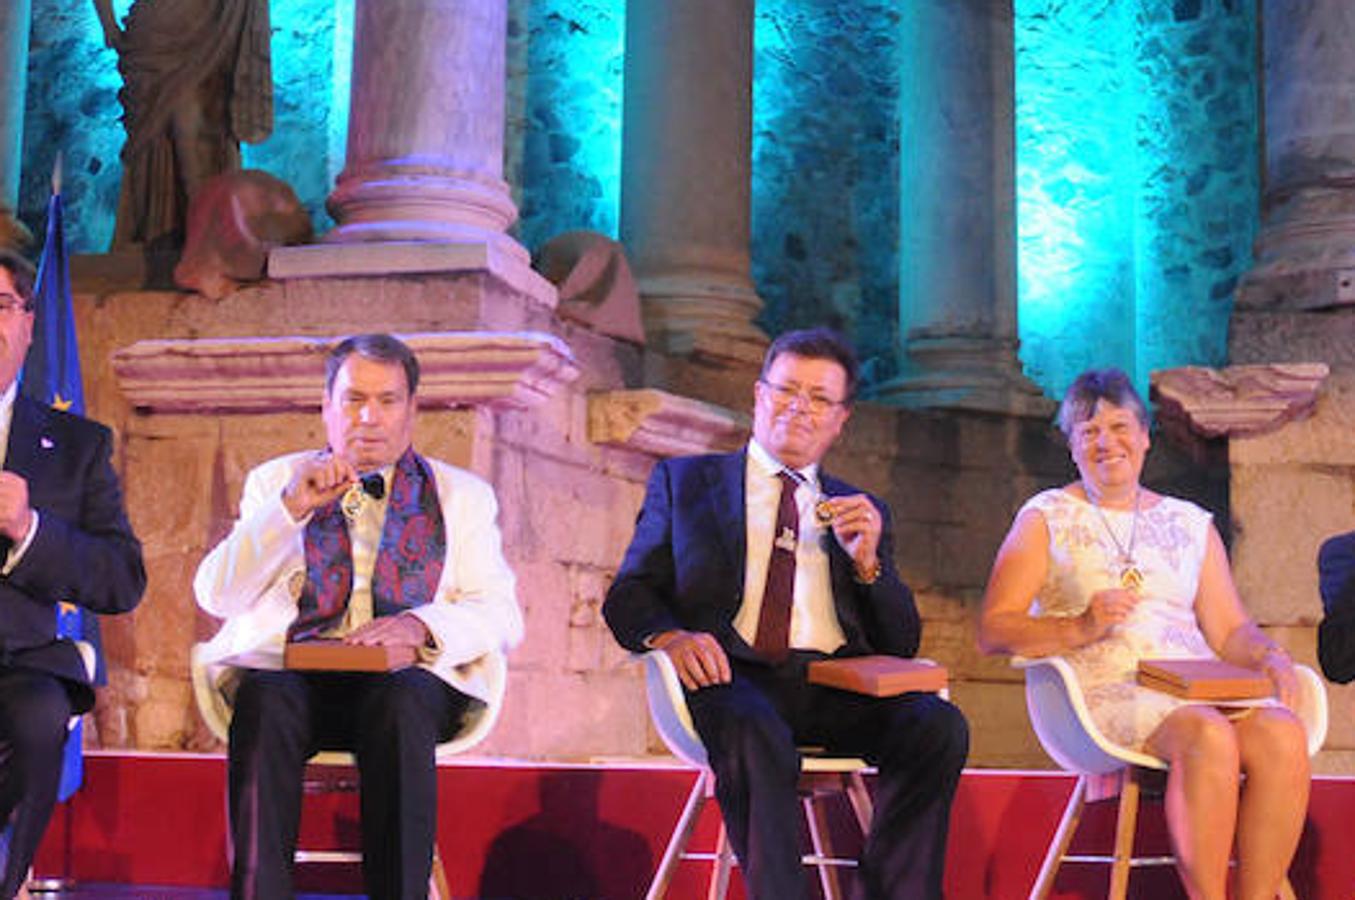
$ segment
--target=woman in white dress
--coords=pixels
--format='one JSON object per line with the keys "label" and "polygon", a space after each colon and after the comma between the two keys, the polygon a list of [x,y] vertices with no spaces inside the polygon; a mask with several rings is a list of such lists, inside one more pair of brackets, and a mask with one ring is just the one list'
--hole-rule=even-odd
{"label": "woman in white dress", "polygon": [[[1225,899],[1231,849],[1237,839],[1236,898],[1275,898],[1298,843],[1306,810],[1310,778],[1304,726],[1285,705],[1294,700],[1298,686],[1290,658],[1250,620],[1233,584],[1224,547],[1207,511],[1188,502],[1154,493],[1138,483],[1150,441],[1147,409],[1123,372],[1112,369],[1084,372],[1067,391],[1058,420],[1081,478],[1035,496],[1020,509],[993,565],[979,624],[979,641],[985,652],[1067,657],[1083,685],[1092,719],[1108,739],[1168,762],[1166,814],[1182,879],[1191,898]],[[1140,657],[1212,657],[1264,671],[1274,682],[1281,703],[1240,711],[1185,701],[1134,684]]]}

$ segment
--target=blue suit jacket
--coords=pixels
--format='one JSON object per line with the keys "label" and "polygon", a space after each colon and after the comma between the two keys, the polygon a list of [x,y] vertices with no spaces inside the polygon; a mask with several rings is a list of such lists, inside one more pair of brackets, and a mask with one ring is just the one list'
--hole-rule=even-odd
{"label": "blue suit jacket", "polygon": [[[112,438],[107,427],[75,415],[58,412],[19,395],[15,401],[4,468],[26,478],[30,504],[39,514],[39,528],[20,561],[7,576],[0,577],[0,666],[28,668],[52,674],[69,682],[77,712],[92,706],[93,690],[82,660],[72,641],[56,638],[56,603],[67,601],[99,614],[129,611],[139,602],[146,584],[140,546],[126,518],[117,477],[111,465]],[[0,539],[0,551],[9,551],[9,541]]]}
{"label": "blue suit jacket", "polygon": [[[755,661],[758,657],[732,626],[743,596],[746,555],[745,453],[676,458],[659,462],[651,474],[633,538],[602,610],[619,643],[633,651],[642,652],[645,637],[674,628],[712,633],[730,656]],[[910,591],[899,579],[892,563],[892,530],[888,512],[881,500],[871,497],[884,522],[879,551],[883,574],[870,586],[856,583],[852,562],[830,534],[826,536],[834,603],[846,642],[839,655],[889,654],[910,657],[916,654],[920,637],[920,620]],[[822,488],[828,496],[857,493],[856,488],[820,473]]]}
{"label": "blue suit jacket", "polygon": [[1328,538],[1320,549],[1318,559],[1320,588],[1325,614],[1318,631],[1318,654],[1320,664],[1326,677],[1337,683],[1347,683],[1355,679],[1355,531]]}

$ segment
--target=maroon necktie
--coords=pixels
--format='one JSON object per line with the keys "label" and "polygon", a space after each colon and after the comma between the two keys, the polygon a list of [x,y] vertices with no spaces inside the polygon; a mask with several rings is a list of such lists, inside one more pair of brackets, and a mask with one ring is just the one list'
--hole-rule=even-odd
{"label": "maroon necktie", "polygon": [[779,506],[754,646],[759,655],[775,663],[783,662],[789,654],[789,638],[798,538],[799,514],[795,499],[796,482],[784,468],[778,475],[782,482]]}

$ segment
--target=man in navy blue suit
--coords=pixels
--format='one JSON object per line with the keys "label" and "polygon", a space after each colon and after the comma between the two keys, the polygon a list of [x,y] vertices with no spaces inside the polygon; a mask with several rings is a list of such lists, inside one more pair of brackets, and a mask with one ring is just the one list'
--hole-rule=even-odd
{"label": "man in navy blue suit", "polygon": [[633,539],[603,609],[618,642],[634,652],[660,648],[671,657],[685,687],[692,719],[708,754],[725,823],[752,897],[762,900],[793,900],[808,895],[799,849],[798,746],[812,745],[868,759],[879,767],[876,809],[858,872],[856,894],[870,899],[940,897],[949,811],[968,748],[968,727],[958,709],[931,693],[876,698],[809,684],[805,669],[816,658],[873,654],[913,657],[920,642],[920,621],[913,597],[894,571],[888,510],[881,501],[821,472],[818,465],[849,417],[857,376],[855,356],[838,335],[820,329],[783,334],[769,347],[755,391],[753,435],[745,451],[660,461],[651,475]]}
{"label": "man in navy blue suit", "polygon": [[1324,673],[1331,681],[1342,684],[1355,680],[1355,531],[1332,537],[1325,541],[1319,551],[1318,562],[1320,589],[1325,615],[1318,629],[1318,658]]}
{"label": "man in navy blue suit", "polygon": [[89,710],[95,700],[88,666],[76,644],[56,635],[57,602],[69,602],[99,614],[129,611],[140,601],[145,585],[141,549],[125,515],[118,480],[111,465],[112,437],[106,427],[17,395],[17,376],[31,342],[34,319],[33,268],[21,257],[0,249],[0,449],[4,453],[0,482],[0,823],[13,827],[0,881],[0,898],[8,900],[19,892],[56,801],[69,716]]}

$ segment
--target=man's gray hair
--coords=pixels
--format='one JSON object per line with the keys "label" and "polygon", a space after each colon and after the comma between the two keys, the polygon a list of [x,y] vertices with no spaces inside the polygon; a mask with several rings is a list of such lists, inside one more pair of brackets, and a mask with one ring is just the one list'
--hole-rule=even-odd
{"label": "man's gray hair", "polygon": [[403,342],[390,334],[380,333],[371,333],[351,336],[344,339],[331,350],[326,362],[325,395],[329,394],[339,371],[347,358],[355,353],[365,358],[387,363],[398,363],[405,372],[408,390],[411,397],[416,392],[419,380],[419,363],[413,351]]}

